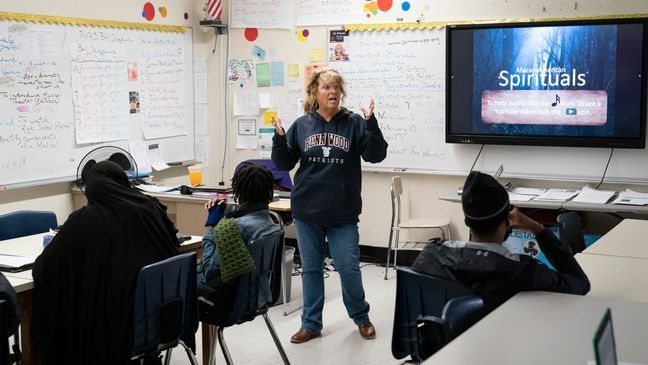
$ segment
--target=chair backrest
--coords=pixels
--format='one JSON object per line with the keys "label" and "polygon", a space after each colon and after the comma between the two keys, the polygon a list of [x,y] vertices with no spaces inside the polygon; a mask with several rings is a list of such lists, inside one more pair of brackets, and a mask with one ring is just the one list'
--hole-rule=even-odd
{"label": "chair backrest", "polygon": [[47,232],[51,228],[56,228],[58,225],[55,213],[48,211],[42,211],[22,210],[2,215],[0,215],[0,240],[4,240],[31,235],[34,234]]}
{"label": "chair backrest", "polygon": [[474,295],[468,295],[452,299],[445,304],[441,317],[431,316],[425,316],[417,320],[417,330],[419,350],[419,355],[422,361],[431,356],[473,325],[487,314],[488,312],[481,297]]}
{"label": "chair backrest", "polygon": [[191,252],[169,258],[162,261],[145,266],[140,270],[134,294],[133,305],[133,355],[149,354],[176,346],[179,340],[193,335],[198,327],[197,289],[196,270],[196,252]]}
{"label": "chair backrest", "polygon": [[469,295],[451,299],[445,306],[442,315],[446,330],[446,341],[449,342],[461,334],[486,315],[488,311],[482,298],[476,295]]}
{"label": "chair backrest", "polygon": [[[214,323],[221,327],[226,327],[252,320],[256,317],[260,310],[265,310],[278,300],[281,294],[281,266],[283,263],[283,251],[282,253],[283,231],[266,238],[254,240],[248,245],[248,249],[255,264],[255,268],[251,273],[241,276],[238,280],[235,299],[231,310],[221,323]],[[272,298],[263,298],[260,294],[260,280],[267,280]]]}
{"label": "chair backrest", "polygon": [[451,299],[462,296],[473,294],[472,290],[460,284],[440,279],[416,272],[408,268],[398,268],[397,273],[397,281],[395,311],[391,346],[392,354],[397,360],[409,355],[415,361],[421,361],[419,350],[416,320],[424,316],[432,316],[441,317],[445,304]]}
{"label": "chair backrest", "polygon": [[573,254],[579,253],[585,249],[585,243],[579,215],[575,212],[565,212],[557,216],[557,221],[558,223],[560,240],[571,248]]}
{"label": "chair backrest", "polygon": [[4,300],[0,300],[0,365],[9,365],[9,347],[8,342],[9,332],[8,313],[9,307],[8,303]]}
{"label": "chair backrest", "polygon": [[402,181],[400,176],[393,176],[390,191],[391,195],[392,211],[392,227],[399,225],[401,220],[401,196],[403,192]]}

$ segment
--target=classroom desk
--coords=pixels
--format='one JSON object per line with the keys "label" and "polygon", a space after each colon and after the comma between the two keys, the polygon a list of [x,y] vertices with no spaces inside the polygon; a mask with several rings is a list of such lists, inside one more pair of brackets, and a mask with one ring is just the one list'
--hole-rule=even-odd
{"label": "classroom desk", "polygon": [[449,344],[425,361],[423,365],[473,364],[488,365],[519,365],[572,364],[585,365],[594,358],[592,338],[606,308],[611,308],[619,361],[643,364],[648,364],[648,347],[645,342],[648,337],[648,304],[612,299],[608,299],[547,292],[524,292],[518,294],[491,313]]}
{"label": "classroom desk", "polygon": [[[510,202],[515,206],[523,208],[549,209],[553,210],[557,210],[561,209],[563,202],[541,201],[537,201],[529,200],[531,201],[517,202]],[[438,197],[441,200],[447,201],[455,203],[461,203],[461,196],[455,192]]]}
{"label": "classroom desk", "polygon": [[648,235],[648,221],[632,219],[625,219],[601,238],[594,244],[575,256],[577,260],[590,280],[591,289],[587,296],[594,296],[648,302],[648,247],[645,243],[645,239]]}
{"label": "classroom desk", "polygon": [[[15,273],[7,272],[3,273],[8,279],[18,294],[20,305],[20,309],[21,325],[20,330],[22,358],[23,365],[30,365],[41,364],[40,354],[35,349],[31,340],[32,302],[32,297],[34,285],[32,274],[32,269]],[[42,245],[43,233],[0,241],[0,253],[21,256],[39,256],[43,249]],[[192,236],[192,239],[184,242],[177,251],[182,252],[186,252],[195,250],[202,256],[202,237],[198,236]]]}
{"label": "classroom desk", "polygon": [[[169,217],[175,224],[177,229],[181,232],[193,235],[203,235],[204,231],[204,224],[207,214],[204,205],[209,198],[204,196],[182,195],[178,193],[145,193],[156,198],[167,207],[167,213]],[[86,205],[87,201],[86,196],[77,188],[72,189],[74,211]],[[270,210],[277,211],[290,211],[290,199],[279,199],[281,200],[271,202],[269,206]]]}
{"label": "classroom desk", "polygon": [[[607,203],[606,204],[590,203],[582,203],[569,201],[565,202],[545,201],[537,201],[531,200],[529,201],[512,201],[511,204],[517,207],[524,208],[529,208],[555,210],[579,211],[613,213],[631,213],[639,215],[648,215],[648,206],[641,206],[623,205]],[[438,197],[441,200],[457,203],[461,203],[461,195],[454,192]]]}
{"label": "classroom desk", "polygon": [[625,219],[589,247],[582,253],[591,254],[648,259],[648,244],[645,242],[648,237],[648,221],[644,220],[630,219]]}

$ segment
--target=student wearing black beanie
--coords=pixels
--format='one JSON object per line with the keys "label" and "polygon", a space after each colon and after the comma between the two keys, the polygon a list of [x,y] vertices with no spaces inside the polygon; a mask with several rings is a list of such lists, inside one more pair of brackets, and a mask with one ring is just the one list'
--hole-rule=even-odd
{"label": "student wearing black beanie", "polygon": [[[549,230],[511,206],[507,192],[492,176],[474,171],[469,174],[464,185],[462,197],[462,205],[466,225],[470,228],[471,240],[467,242],[461,241],[448,241],[428,244],[414,262],[413,269],[442,279],[460,283],[472,289],[491,309],[498,306],[520,291],[540,290],[584,295],[589,291],[590,285],[587,277],[573,257],[569,248],[564,244]],[[533,233],[546,257],[556,269],[555,271],[529,256],[511,253],[501,244],[508,236],[513,228]]]}

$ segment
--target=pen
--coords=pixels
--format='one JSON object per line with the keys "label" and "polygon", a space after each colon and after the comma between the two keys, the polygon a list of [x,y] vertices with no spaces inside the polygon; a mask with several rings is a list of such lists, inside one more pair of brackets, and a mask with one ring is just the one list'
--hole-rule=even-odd
{"label": "pen", "polygon": [[407,170],[404,168],[396,168],[392,170],[395,172],[404,172]]}

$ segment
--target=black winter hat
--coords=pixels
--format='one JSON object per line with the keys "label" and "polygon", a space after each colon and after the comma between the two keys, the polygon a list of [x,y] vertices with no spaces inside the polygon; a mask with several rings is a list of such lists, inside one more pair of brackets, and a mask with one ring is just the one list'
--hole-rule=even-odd
{"label": "black winter hat", "polygon": [[466,224],[474,230],[482,232],[489,231],[496,228],[501,222],[508,218],[510,208],[510,204],[508,194],[504,187],[500,184],[491,176],[477,171],[472,171],[466,179],[463,189],[462,198],[462,206],[465,218]]}

